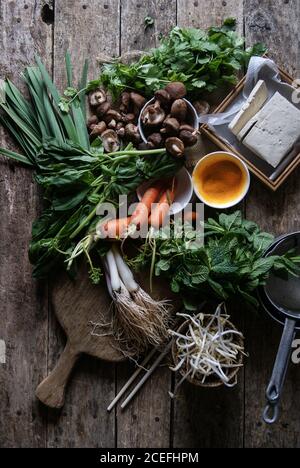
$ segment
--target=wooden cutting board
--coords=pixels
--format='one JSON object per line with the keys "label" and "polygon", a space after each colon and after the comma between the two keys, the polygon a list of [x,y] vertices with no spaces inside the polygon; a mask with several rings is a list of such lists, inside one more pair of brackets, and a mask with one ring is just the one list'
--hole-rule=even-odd
{"label": "wooden cutting board", "polygon": [[[37,398],[46,405],[53,408],[60,408],[64,405],[66,386],[73,368],[80,355],[84,353],[109,362],[120,362],[124,360],[124,355],[117,348],[117,343],[112,336],[97,336],[93,333],[94,323],[107,323],[111,321],[111,299],[104,284],[94,285],[90,282],[85,266],[77,274],[76,281],[71,281],[66,274],[62,274],[53,282],[51,290],[51,298],[55,314],[67,337],[66,346],[56,366],[48,376],[41,382],[36,391]],[[167,298],[174,301],[174,311],[179,309],[181,303],[178,298],[171,293],[166,283],[157,278],[153,284],[153,291],[150,295],[157,299]],[[149,278],[145,275],[138,275],[136,278],[142,288],[149,292]],[[103,332],[103,328],[95,330],[98,334]]]}

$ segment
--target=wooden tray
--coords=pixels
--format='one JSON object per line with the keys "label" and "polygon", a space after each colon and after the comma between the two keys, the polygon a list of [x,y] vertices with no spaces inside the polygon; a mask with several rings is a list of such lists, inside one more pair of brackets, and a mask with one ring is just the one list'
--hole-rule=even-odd
{"label": "wooden tray", "polygon": [[[257,177],[269,188],[275,192],[285,181],[292,172],[296,169],[300,162],[300,153],[295,155],[295,156],[291,162],[278,176],[275,180],[272,180],[265,174],[254,164],[237,149],[229,143],[220,138],[207,124],[203,124],[200,128],[201,132],[206,136],[221,149],[235,154],[245,162],[252,173]],[[214,111],[214,113],[220,113],[225,112],[228,107],[233,101],[243,90],[246,78],[245,76]],[[283,81],[291,85],[293,84],[294,80],[288,73],[279,68],[280,76]]]}

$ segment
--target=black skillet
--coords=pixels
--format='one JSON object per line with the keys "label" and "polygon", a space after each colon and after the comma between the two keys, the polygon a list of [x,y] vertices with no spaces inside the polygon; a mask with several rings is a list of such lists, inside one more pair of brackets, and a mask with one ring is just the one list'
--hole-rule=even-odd
{"label": "black skillet", "polygon": [[[297,330],[300,330],[300,278],[295,278],[290,276],[286,278],[281,278],[277,273],[272,273],[264,287],[260,288],[259,293],[261,302],[268,314],[276,321],[284,325],[284,328],[282,336],[270,381],[266,391],[267,404],[263,414],[264,421],[269,424],[273,424],[278,419],[279,413],[279,404],[292,350],[292,344]],[[266,257],[273,255],[282,255],[294,248],[296,256],[300,254],[300,231],[279,237],[269,248],[264,255]]]}

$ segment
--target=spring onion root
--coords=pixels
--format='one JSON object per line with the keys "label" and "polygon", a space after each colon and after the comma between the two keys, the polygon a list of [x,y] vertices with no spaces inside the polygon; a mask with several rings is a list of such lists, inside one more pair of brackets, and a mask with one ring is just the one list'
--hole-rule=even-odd
{"label": "spring onion root", "polygon": [[232,372],[237,368],[242,366],[240,359],[242,353],[244,355],[244,348],[242,344],[243,334],[234,329],[228,324],[229,315],[221,315],[222,303],[216,310],[213,316],[206,316],[201,313],[193,317],[187,314],[177,314],[187,319],[187,330],[184,332],[170,331],[176,342],[176,359],[175,366],[170,369],[176,372],[180,371],[183,376],[176,386],[174,392],[170,394],[173,398],[180,385],[188,378],[204,384],[212,378],[219,380],[226,386],[231,387],[237,384],[236,373]]}
{"label": "spring onion root", "polygon": [[115,311],[113,322],[113,332],[120,345],[120,349],[129,357],[138,356],[147,350],[150,345],[158,347],[163,344],[168,338],[169,321],[171,313],[171,304],[167,301],[157,301],[151,298],[135,281],[132,273],[128,266],[124,261],[120,253],[119,249],[115,244],[106,256],[105,262],[106,278],[109,291],[114,301]]}

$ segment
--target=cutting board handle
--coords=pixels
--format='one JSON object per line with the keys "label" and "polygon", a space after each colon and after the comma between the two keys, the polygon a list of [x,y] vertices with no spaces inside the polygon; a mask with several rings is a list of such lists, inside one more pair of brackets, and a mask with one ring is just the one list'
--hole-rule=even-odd
{"label": "cutting board handle", "polygon": [[67,342],[66,346],[56,366],[46,379],[43,380],[36,390],[36,397],[47,406],[54,408],[60,408],[64,405],[66,385],[70,376],[72,370],[79,356],[78,352],[74,351],[69,342]]}

